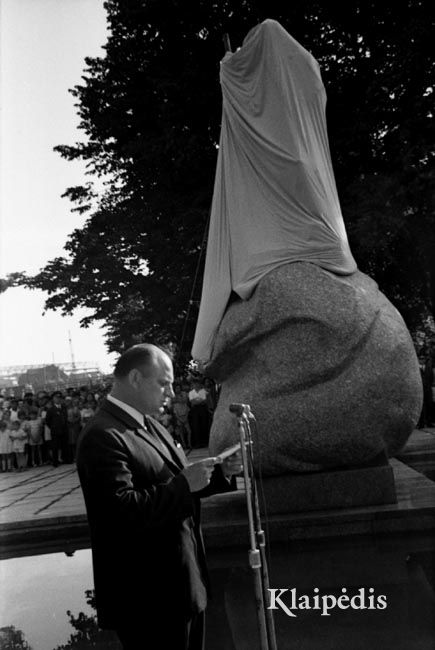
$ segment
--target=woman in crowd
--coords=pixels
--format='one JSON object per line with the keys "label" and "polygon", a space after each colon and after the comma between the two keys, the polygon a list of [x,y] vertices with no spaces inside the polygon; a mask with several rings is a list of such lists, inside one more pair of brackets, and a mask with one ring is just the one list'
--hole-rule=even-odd
{"label": "woman in crowd", "polygon": [[96,404],[93,394],[89,393],[86,398],[86,400],[81,410],[81,416],[82,426],[85,426],[89,420],[94,414],[96,410]]}

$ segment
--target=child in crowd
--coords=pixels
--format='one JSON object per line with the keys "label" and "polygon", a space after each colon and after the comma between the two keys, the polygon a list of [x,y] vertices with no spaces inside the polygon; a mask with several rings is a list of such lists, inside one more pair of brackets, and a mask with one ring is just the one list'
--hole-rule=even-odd
{"label": "child in crowd", "polygon": [[18,420],[16,420],[11,423],[11,431],[10,436],[12,440],[12,449],[15,454],[17,466],[18,471],[22,471],[25,469],[26,461],[26,446],[28,438],[28,434],[26,432],[23,428],[22,423]]}
{"label": "child in crowd", "polygon": [[29,415],[28,419],[23,424],[23,429],[27,432],[30,456],[30,463],[31,467],[42,465],[42,459],[41,452],[43,440],[42,431],[43,433],[43,428],[42,421],[38,414],[37,410],[32,410]]}
{"label": "child in crowd", "polygon": [[1,420],[0,423],[0,455],[1,471],[12,471],[12,441],[10,437],[10,430],[8,426],[8,422]]}
{"label": "child in crowd", "polygon": [[10,421],[13,422],[18,420],[19,419],[18,414],[18,403],[16,400],[12,400],[10,404]]}

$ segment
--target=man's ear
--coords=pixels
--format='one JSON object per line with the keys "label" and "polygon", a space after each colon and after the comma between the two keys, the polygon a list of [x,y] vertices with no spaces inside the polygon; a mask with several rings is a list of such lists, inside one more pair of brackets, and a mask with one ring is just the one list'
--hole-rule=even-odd
{"label": "man's ear", "polygon": [[136,389],[138,388],[141,377],[141,373],[140,372],[137,368],[132,368],[128,374],[128,382],[129,384],[132,388]]}

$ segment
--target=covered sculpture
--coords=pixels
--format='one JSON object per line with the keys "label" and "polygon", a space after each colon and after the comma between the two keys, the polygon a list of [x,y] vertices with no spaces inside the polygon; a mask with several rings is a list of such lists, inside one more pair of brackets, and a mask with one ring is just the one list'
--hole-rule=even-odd
{"label": "covered sculpture", "polygon": [[383,450],[397,451],[412,431],[421,407],[419,370],[412,342],[400,315],[368,277],[358,271],[349,248],[330,159],[325,116],[326,97],[317,61],[274,20],[266,20],[249,32],[240,50],[226,55],[221,64],[223,116],[201,303],[192,355],[204,365],[207,373],[223,385],[211,435],[211,450],[214,454],[235,440],[238,432],[227,408],[231,402],[249,403],[258,418],[263,473],[271,475],[297,469],[305,471],[366,461]]}
{"label": "covered sculpture", "polygon": [[241,48],[233,54],[227,54],[221,64],[221,82],[223,97],[222,125],[209,234],[201,305],[192,353],[194,358],[206,363],[210,359],[214,338],[232,290],[243,300],[248,299],[260,280],[273,269],[290,262],[301,261],[311,262],[339,274],[349,274],[357,269],[349,248],[336,188],[329,150],[325,114],[326,96],[316,60],[275,21],[267,20],[249,32]]}

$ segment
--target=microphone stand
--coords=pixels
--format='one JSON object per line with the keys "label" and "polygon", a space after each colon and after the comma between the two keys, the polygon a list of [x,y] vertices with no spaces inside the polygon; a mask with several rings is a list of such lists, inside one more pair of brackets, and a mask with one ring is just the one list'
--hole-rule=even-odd
{"label": "microphone stand", "polygon": [[261,650],[277,650],[273,611],[265,606],[270,594],[267,561],[265,549],[265,534],[261,527],[260,511],[253,467],[252,439],[249,416],[253,417],[248,405],[241,404],[230,407],[233,413],[235,406],[240,407],[236,411],[239,435],[240,439],[248,517],[250,545],[250,550],[248,551],[249,565],[253,571],[257,616],[258,620]]}

